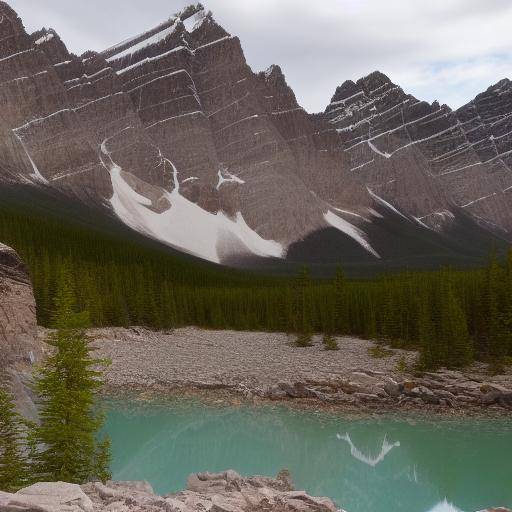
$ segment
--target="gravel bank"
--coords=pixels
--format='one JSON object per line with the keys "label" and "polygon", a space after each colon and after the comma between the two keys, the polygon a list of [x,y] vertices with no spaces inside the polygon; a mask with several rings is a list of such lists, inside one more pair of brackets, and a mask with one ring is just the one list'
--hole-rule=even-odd
{"label": "gravel bank", "polygon": [[494,415],[509,414],[512,410],[512,374],[491,377],[486,373],[484,365],[476,365],[464,373],[447,370],[418,377],[397,370],[400,360],[411,366],[418,355],[412,351],[392,350],[389,356],[381,358],[372,357],[368,351],[376,345],[370,341],[351,338],[339,338],[339,351],[324,351],[319,336],[312,347],[300,348],[293,346],[292,339],[283,334],[227,331],[208,331],[195,328],[187,328],[166,332],[155,332],[140,328],[110,328],[91,330],[99,356],[111,359],[112,363],[106,373],[107,391],[115,393],[136,391],[163,394],[189,392],[241,399],[286,401],[299,406],[318,406],[340,409],[382,411],[405,409],[428,411],[434,410],[446,414],[467,414],[478,411]]}

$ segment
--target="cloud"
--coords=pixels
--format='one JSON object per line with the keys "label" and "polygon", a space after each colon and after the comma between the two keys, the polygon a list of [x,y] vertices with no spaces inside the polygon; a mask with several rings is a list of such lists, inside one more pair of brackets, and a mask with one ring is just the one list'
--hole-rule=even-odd
{"label": "cloud", "polygon": [[[347,79],[356,79],[376,69],[387,74],[407,91],[429,101],[437,99],[454,107],[460,106],[493,83],[512,74],[512,55],[508,33],[512,24],[512,3],[508,0],[432,0],[426,2],[403,0],[328,0],[204,0],[206,7],[212,10],[217,20],[230,32],[240,37],[249,63],[258,72],[273,63],[280,64],[301,103],[310,111],[324,110],[337,85]],[[30,30],[49,25],[59,32],[71,50],[80,53],[86,49],[100,50],[156,24],[180,9],[187,3],[179,0],[89,0],[80,4],[80,9],[67,0],[10,0],[11,4],[20,14]]]}

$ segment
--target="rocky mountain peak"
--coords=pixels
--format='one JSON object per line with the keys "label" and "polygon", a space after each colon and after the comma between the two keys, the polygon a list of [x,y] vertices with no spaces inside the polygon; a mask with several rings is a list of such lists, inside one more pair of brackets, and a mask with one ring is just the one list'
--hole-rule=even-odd
{"label": "rocky mountain peak", "polygon": [[0,1],[0,59],[8,57],[19,52],[28,50],[30,47],[30,40],[26,34],[22,20],[18,16],[17,14],[6,2]]}
{"label": "rocky mountain peak", "polygon": [[361,87],[351,80],[347,80],[336,88],[335,94],[333,96],[331,100],[331,104],[334,104],[338,102],[343,101],[361,92]]}
{"label": "rocky mountain peak", "polygon": [[201,16],[205,16],[206,14],[204,6],[200,2],[195,4],[191,4],[186,7],[174,15],[175,18],[179,18],[184,21],[198,14]]}
{"label": "rocky mountain peak", "polygon": [[106,205],[129,226],[173,246],[214,261],[226,261],[233,253],[283,257],[290,246],[318,231],[334,228],[372,258],[377,257],[366,233],[378,205],[408,221],[417,221],[417,229],[437,228],[459,207],[512,232],[512,212],[503,194],[512,188],[508,159],[511,155],[512,88],[509,81],[502,81],[455,114],[447,107],[420,101],[406,93],[379,70],[357,80],[340,84],[324,114],[310,115],[300,106],[279,65],[272,65],[266,72],[254,73],[247,63],[239,39],[226,31],[201,4],[193,4],[156,26],[99,53],[87,52],[80,57],[70,54],[56,32],[46,28],[28,36],[21,21],[4,1],[0,4],[0,70],[3,80],[0,122],[1,180],[13,179],[35,186],[45,184],[97,205]]}
{"label": "rocky mountain peak", "polygon": [[0,0],[0,16],[4,16],[5,17],[10,21],[12,22],[16,20],[20,23],[21,23],[21,21],[14,9],[10,6],[7,2]]}
{"label": "rocky mountain peak", "polygon": [[385,86],[394,86],[394,85],[388,76],[381,72],[376,70],[366,76],[361,78],[357,82],[367,93],[371,93],[376,90]]}

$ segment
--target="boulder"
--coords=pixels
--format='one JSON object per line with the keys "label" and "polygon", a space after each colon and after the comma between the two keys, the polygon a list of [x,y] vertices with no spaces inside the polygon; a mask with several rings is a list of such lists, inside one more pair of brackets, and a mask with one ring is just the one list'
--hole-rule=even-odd
{"label": "boulder", "polygon": [[54,482],[52,483],[37,483],[5,498],[0,510],[3,512],[93,512],[94,510],[92,501],[84,492],[79,485],[60,482]]}
{"label": "boulder", "polygon": [[330,499],[311,497],[303,491],[294,491],[288,470],[281,471],[275,479],[259,476],[244,478],[234,471],[229,470],[221,473],[202,473],[194,474],[189,477],[186,490],[162,497],[155,495],[148,483],[124,482],[109,482],[105,485],[98,483],[87,484],[81,487],[93,502],[95,512],[250,512],[260,510],[282,512],[338,512],[338,508]]}
{"label": "boulder", "polygon": [[390,396],[394,398],[396,398],[400,396],[402,392],[402,390],[399,384],[395,381],[391,379],[384,385],[384,389],[386,393]]}

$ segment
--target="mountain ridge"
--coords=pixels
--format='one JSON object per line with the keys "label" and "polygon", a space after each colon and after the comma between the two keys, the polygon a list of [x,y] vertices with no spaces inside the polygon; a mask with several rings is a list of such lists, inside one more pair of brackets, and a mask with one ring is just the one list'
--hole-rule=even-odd
{"label": "mountain ridge", "polygon": [[[469,118],[471,109],[480,111],[481,119],[490,119],[491,112],[512,112],[512,101],[506,80],[496,89],[455,112],[448,107],[416,100],[379,71],[339,86],[324,113],[310,114],[301,107],[278,64],[256,74],[246,63],[240,40],[226,31],[200,3],[189,7],[151,29],[100,52],[86,52],[80,57],[69,53],[57,33],[50,28],[27,34],[20,19],[4,1],[0,10],[6,18],[1,24],[0,63],[8,80],[0,85],[6,115],[0,125],[0,151],[4,157],[0,180],[55,187],[82,201],[109,210],[130,227],[178,249],[219,263],[250,257],[285,258],[290,248],[325,230],[336,230],[337,236],[357,244],[373,258],[386,260],[394,248],[384,246],[377,252],[369,235],[380,216],[400,214],[421,230],[444,233],[458,225],[459,211],[469,211],[472,221],[506,239],[511,240],[512,214],[508,190],[512,189],[507,146],[512,141],[499,130],[508,125],[507,117],[496,126]],[[476,134],[499,138],[496,153],[487,157],[485,142],[473,146],[471,137]],[[463,171],[463,181],[454,175]]]}

